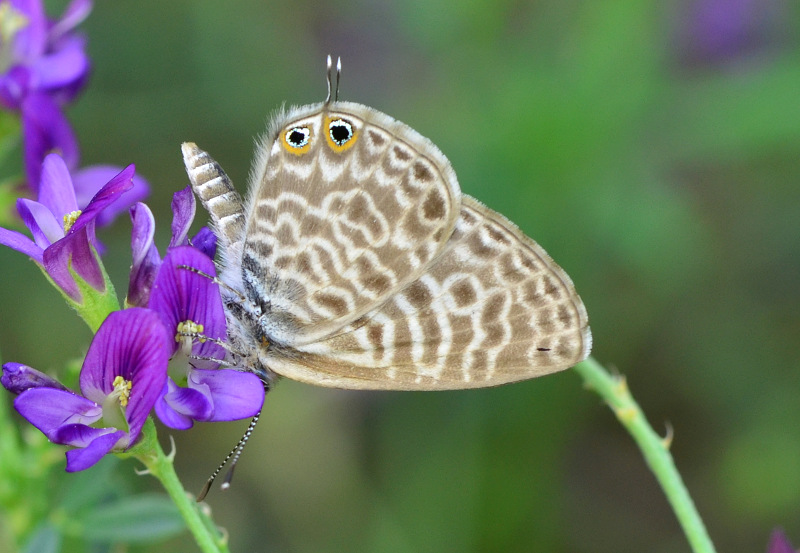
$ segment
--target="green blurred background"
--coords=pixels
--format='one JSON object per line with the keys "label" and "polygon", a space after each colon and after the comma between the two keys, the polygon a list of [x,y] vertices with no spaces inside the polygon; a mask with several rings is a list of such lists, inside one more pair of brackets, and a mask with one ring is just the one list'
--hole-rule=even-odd
{"label": "green blurred background", "polygon": [[[148,203],[156,214],[161,251],[168,242],[171,194],[187,184],[178,145],[189,139],[211,152],[244,191],[255,137],[264,131],[268,117],[279,105],[321,102],[325,93],[325,55],[342,55],[344,65],[340,98],[367,104],[398,118],[433,140],[451,160],[463,190],[509,217],[544,246],[572,277],[589,311],[597,359],[627,375],[631,389],[656,428],[674,427],[672,453],[720,551],[764,551],[770,530],[779,524],[800,544],[800,365],[797,354],[800,317],[800,9],[794,0],[689,0],[668,2],[612,0],[437,0],[312,2],[100,0],[84,25],[95,70],[88,90],[68,112],[82,144],[82,163],[134,163],[154,188]],[[571,370],[545,378],[490,390],[432,393],[353,393],[283,381],[268,397],[262,421],[240,463],[232,491],[213,490],[208,501],[235,551],[317,552],[410,551],[687,552],[688,546],[667,503],[631,440],[610,412]],[[2,249],[2,357],[54,371],[84,352],[91,334],[23,255]],[[245,421],[202,425],[184,433],[160,431],[162,442],[177,441],[177,469],[187,487],[197,491],[246,426]],[[124,218],[100,236],[110,247],[107,265],[122,296],[128,283],[130,224]],[[134,461],[116,466],[136,490],[159,490],[154,480],[133,477]],[[140,551],[194,551],[192,540],[184,536]]]}

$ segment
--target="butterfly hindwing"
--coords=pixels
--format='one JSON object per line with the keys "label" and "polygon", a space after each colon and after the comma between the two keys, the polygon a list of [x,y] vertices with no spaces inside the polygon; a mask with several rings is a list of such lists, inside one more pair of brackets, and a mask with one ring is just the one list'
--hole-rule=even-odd
{"label": "butterfly hindwing", "polygon": [[271,370],[293,379],[340,388],[415,390],[457,389],[492,386],[530,378],[568,368],[586,357],[592,345],[586,311],[569,278],[534,241],[527,237],[505,218],[465,195],[455,231],[442,254],[423,275],[376,308],[328,339],[304,346],[288,355],[276,348],[269,357]]}

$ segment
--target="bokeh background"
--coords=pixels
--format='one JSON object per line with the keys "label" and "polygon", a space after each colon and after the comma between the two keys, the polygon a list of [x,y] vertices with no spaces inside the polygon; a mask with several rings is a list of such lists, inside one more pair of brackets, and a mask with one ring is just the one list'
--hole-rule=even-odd
{"label": "bokeh background", "polygon": [[[132,164],[151,182],[161,250],[168,242],[171,194],[187,184],[178,145],[190,139],[213,154],[243,192],[256,136],[264,131],[269,115],[282,104],[308,104],[325,98],[324,61],[328,53],[344,58],[340,98],[365,103],[402,120],[433,140],[452,162],[464,191],[506,215],[537,240],[570,273],[589,310],[597,360],[627,375],[631,389],[656,428],[674,427],[673,454],[719,551],[764,551],[771,528],[781,526],[800,544],[800,111],[800,6],[792,0],[684,0],[671,2],[611,0],[436,0],[311,2],[100,0],[84,25],[95,67],[89,89],[68,113],[82,144],[82,163]],[[432,393],[359,393],[331,390],[285,381],[272,392],[229,492],[212,491],[207,503],[230,535],[231,550],[290,552],[414,551],[685,552],[690,548],[639,452],[612,414],[572,371],[491,390]],[[3,358],[54,371],[83,354],[91,334],[23,255],[3,249],[0,336]],[[176,467],[188,488],[198,490],[247,425],[243,422],[201,425],[188,432],[159,432],[165,448],[171,433],[177,443]],[[106,263],[121,295],[127,290],[130,224],[124,218],[101,235],[111,249]],[[132,490],[158,491],[155,480],[133,476],[134,461],[111,467]],[[192,540],[183,535],[158,546],[134,547],[130,551],[194,551]],[[55,16],[66,2],[51,2]],[[56,485],[71,485],[66,474]]]}

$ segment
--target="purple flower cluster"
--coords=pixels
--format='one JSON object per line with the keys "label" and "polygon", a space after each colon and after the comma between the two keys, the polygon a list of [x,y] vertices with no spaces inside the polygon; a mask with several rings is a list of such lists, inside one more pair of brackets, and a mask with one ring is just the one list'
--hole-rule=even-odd
{"label": "purple flower cluster", "polygon": [[22,198],[17,200],[18,213],[32,235],[32,239],[16,231],[0,228],[0,244],[10,247],[27,255],[43,268],[56,285],[74,301],[80,303],[82,298],[75,276],[102,293],[105,289],[104,275],[95,252],[99,247],[95,234],[95,226],[101,214],[117,208],[119,196],[133,188],[134,166],[129,166],[114,176],[80,210],[73,181],[63,159],[56,154],[49,154],[42,165],[38,201]]}
{"label": "purple flower cluster", "polygon": [[[136,443],[147,416],[153,409],[164,424],[175,429],[189,429],[195,421],[228,421],[254,416],[260,409],[266,392],[257,375],[229,368],[219,368],[225,357],[226,321],[212,259],[216,245],[213,233],[204,228],[191,241],[187,235],[195,213],[195,201],[188,187],[174,195],[172,239],[163,260],[153,241],[155,223],[149,208],[140,202],[131,207],[133,261],[126,309],[111,313],[99,328],[88,351],[80,375],[80,395],[32,368],[18,363],[5,363],[0,383],[15,395],[14,407],[53,442],[75,447],[67,453],[67,471],[89,468],[108,452],[126,450]],[[20,200],[19,211],[34,238],[0,228],[0,242],[25,253],[45,268],[51,279],[75,301],[80,301],[80,293],[74,277],[79,277],[94,288],[102,287],[104,274],[99,259],[93,223],[108,209],[114,209],[119,195],[132,188],[133,166],[128,167],[104,185],[83,211],[77,210],[75,194],[68,170],[58,155],[47,156],[43,168],[39,202]]]}
{"label": "purple flower cluster", "polygon": [[87,353],[80,375],[81,395],[74,393],[36,370],[17,363],[9,363],[3,366],[2,384],[11,391],[19,393],[13,404],[21,415],[47,436],[50,441],[76,447],[67,452],[67,471],[72,472],[89,468],[108,452],[125,450],[135,442],[164,385],[170,349],[170,339],[157,314],[141,307],[111,313],[95,335]]}
{"label": "purple flower cluster", "polygon": [[[195,200],[189,187],[175,194],[173,205],[172,239],[163,260],[153,242],[155,223],[151,210],[139,201],[148,193],[147,183],[134,175],[134,167],[97,166],[78,171],[78,144],[61,108],[78,94],[88,78],[89,65],[84,38],[73,31],[93,7],[90,0],[72,0],[60,20],[47,19],[41,0],[0,0],[0,107],[20,113],[22,128],[26,176],[35,199],[18,198],[16,211],[32,236],[0,227],[0,243],[28,255],[77,308],[89,311],[99,326],[85,358],[79,379],[80,395],[37,370],[18,363],[5,363],[0,383],[15,395],[14,407],[53,442],[74,447],[67,452],[67,471],[88,469],[109,452],[127,450],[136,443],[147,418],[152,411],[169,427],[186,430],[196,421],[227,421],[254,416],[260,409],[266,392],[258,377],[251,373],[222,367],[226,354],[226,321],[212,261],[216,247],[215,235],[205,228],[189,241],[188,233],[195,214]],[[95,230],[128,208],[133,223],[132,242],[133,261],[125,310],[112,312],[115,299],[96,312],[98,297],[113,297],[100,256],[104,252]]]}
{"label": "purple flower cluster", "polygon": [[[78,170],[80,151],[75,134],[63,113],[63,106],[74,99],[88,81],[90,62],[85,50],[85,37],[75,32],[75,28],[87,17],[92,8],[92,0],[72,0],[59,20],[51,20],[46,16],[42,0],[5,0],[0,3],[0,107],[20,114],[24,149],[24,166],[28,184],[34,196],[38,197],[43,159],[50,153],[59,153],[73,175],[78,205],[82,209],[101,187],[122,169],[110,166],[96,166]],[[135,178],[133,190],[127,197],[132,201],[142,200],[148,194],[148,185],[143,179]],[[101,219],[100,225],[109,221]]]}
{"label": "purple flower cluster", "polygon": [[134,174],[133,165],[125,168],[102,165],[78,170],[79,152],[77,140],[62,111],[62,106],[76,97],[87,80],[90,64],[85,51],[85,38],[74,31],[92,9],[91,0],[72,0],[59,20],[47,19],[42,0],[2,0],[0,4],[0,107],[20,113],[24,146],[25,170],[33,199],[21,198],[17,200],[17,212],[33,238],[12,230],[0,229],[0,243],[26,254],[43,268],[56,285],[72,300],[79,304],[85,301],[80,287],[85,284],[101,293],[106,291],[105,277],[96,254],[104,249],[95,236],[95,226],[109,224],[116,216],[147,195],[149,188],[145,180]]}
{"label": "purple flower cluster", "polygon": [[189,241],[188,233],[196,208],[194,196],[188,186],[174,195],[172,206],[173,214],[172,237],[165,256],[162,260],[153,242],[153,216],[145,204],[137,204],[130,210],[134,228],[132,243],[134,261],[131,272],[127,305],[145,306],[159,314],[164,325],[174,335],[170,374],[161,396],[155,406],[158,417],[167,426],[178,429],[189,429],[195,420],[204,422],[237,420],[257,414],[264,399],[263,385],[255,374],[232,369],[219,369],[219,360],[225,358],[226,319],[218,286],[214,280],[216,273],[212,259],[216,250],[216,238],[210,230],[204,227]]}

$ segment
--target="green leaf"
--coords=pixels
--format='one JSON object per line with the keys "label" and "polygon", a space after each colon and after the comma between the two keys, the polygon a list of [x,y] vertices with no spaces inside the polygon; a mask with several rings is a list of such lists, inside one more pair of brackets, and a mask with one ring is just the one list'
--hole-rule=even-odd
{"label": "green leaf", "polygon": [[62,536],[56,527],[47,523],[38,528],[32,535],[22,550],[22,553],[58,553],[61,549]]}
{"label": "green leaf", "polygon": [[185,530],[185,525],[175,505],[165,496],[158,494],[143,494],[126,498],[111,504],[100,505],[82,519],[83,530],[82,534],[84,538],[91,541],[108,542],[144,543],[157,541],[177,534]]}

